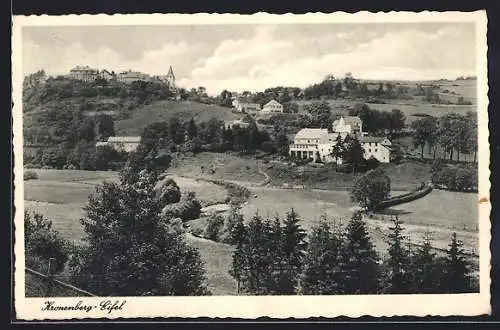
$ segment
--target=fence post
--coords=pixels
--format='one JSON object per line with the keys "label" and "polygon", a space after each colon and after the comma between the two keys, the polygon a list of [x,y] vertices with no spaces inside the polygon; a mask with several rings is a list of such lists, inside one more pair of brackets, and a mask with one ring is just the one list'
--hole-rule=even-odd
{"label": "fence post", "polygon": [[54,280],[54,274],[53,276],[54,271],[53,270],[55,266],[55,258],[49,258],[47,276],[48,281],[47,286],[47,297],[51,297],[53,293],[53,289],[54,283],[53,278]]}

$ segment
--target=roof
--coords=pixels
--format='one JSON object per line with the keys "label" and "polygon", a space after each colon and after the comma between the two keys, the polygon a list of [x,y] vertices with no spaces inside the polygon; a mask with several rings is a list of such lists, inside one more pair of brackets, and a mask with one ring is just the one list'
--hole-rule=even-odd
{"label": "roof", "polygon": [[172,65],[171,67],[170,65],[169,70],[167,75],[170,76],[171,76],[175,78],[175,76],[173,72]]}
{"label": "roof", "polygon": [[88,66],[89,65],[81,66],[79,65],[75,67],[70,70],[71,71],[85,70],[88,71],[98,71],[95,69],[93,69]]}
{"label": "roof", "polygon": [[[345,124],[351,125],[354,124],[362,124],[362,120],[357,116],[345,116],[347,117],[342,116],[341,118],[344,120]],[[341,119],[338,119],[333,122],[333,126],[337,126],[340,120]]]}
{"label": "roof", "polygon": [[324,139],[328,140],[328,130],[326,129],[312,128],[303,128],[305,129],[301,129],[295,136],[295,139]]}
{"label": "roof", "polygon": [[260,108],[260,104],[258,103],[251,103],[243,102],[239,101],[239,104],[244,107],[256,107]]}
{"label": "roof", "polygon": [[264,105],[264,107],[272,105],[280,105],[281,107],[281,104],[275,100],[274,99],[270,101]]}
{"label": "roof", "polygon": [[363,143],[380,143],[385,140],[389,140],[385,137],[362,137],[361,139],[360,137],[360,142]]}
{"label": "roof", "polygon": [[133,143],[140,143],[141,137],[139,136],[112,136],[114,137],[109,137],[107,142],[114,142]]}

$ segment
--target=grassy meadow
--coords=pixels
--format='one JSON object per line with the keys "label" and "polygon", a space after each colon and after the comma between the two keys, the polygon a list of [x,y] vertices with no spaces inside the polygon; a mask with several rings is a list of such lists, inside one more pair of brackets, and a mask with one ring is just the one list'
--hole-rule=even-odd
{"label": "grassy meadow", "polygon": [[206,104],[188,101],[158,101],[151,104],[134,109],[129,118],[115,121],[115,126],[116,134],[126,136],[136,136],[141,134],[143,129],[148,125],[157,122],[164,121],[168,121],[172,118],[176,118],[182,121],[186,121],[193,118],[198,122],[207,121],[213,117],[226,121],[230,121],[240,119],[241,115],[233,113],[231,109],[212,104]]}

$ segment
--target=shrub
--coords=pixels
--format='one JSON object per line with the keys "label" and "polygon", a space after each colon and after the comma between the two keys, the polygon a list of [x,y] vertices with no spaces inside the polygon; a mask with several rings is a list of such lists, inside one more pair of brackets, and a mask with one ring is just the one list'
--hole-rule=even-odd
{"label": "shrub", "polygon": [[174,204],[170,204],[164,207],[162,211],[162,216],[169,218],[180,218],[183,222],[187,221],[192,220],[199,218],[201,211],[201,203],[196,199],[191,199],[193,200],[182,201]]}
{"label": "shrub", "polygon": [[366,169],[368,170],[372,170],[377,168],[380,164],[380,163],[377,159],[372,156],[366,161]]}
{"label": "shrub", "polygon": [[224,226],[224,219],[222,216],[218,215],[214,215],[209,218],[208,221],[207,228],[206,226],[204,237],[211,240],[216,241],[220,239],[221,232]]}
{"label": "shrub", "polygon": [[24,174],[24,181],[35,179],[38,179],[38,176],[36,172],[32,171],[25,171]]}
{"label": "shrub", "polygon": [[375,207],[381,202],[385,200],[389,197],[391,186],[390,178],[380,168],[375,170],[370,170],[355,180],[351,193],[351,198],[354,202],[358,202],[361,207],[368,209],[372,209]]}
{"label": "shrub", "polygon": [[24,229],[26,262],[27,266],[42,272],[47,272],[49,259],[54,257],[55,263],[52,270],[56,273],[62,271],[69,255],[69,242],[63,239],[57,231],[52,228],[52,221],[48,220],[42,215],[34,212],[32,213],[25,211],[24,215]]}

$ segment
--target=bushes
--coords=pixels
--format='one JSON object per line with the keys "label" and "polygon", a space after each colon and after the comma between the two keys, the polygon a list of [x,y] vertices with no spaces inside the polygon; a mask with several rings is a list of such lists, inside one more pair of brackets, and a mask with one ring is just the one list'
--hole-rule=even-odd
{"label": "bushes", "polygon": [[436,166],[433,168],[432,183],[438,187],[444,189],[453,191],[470,192],[476,192],[478,189],[478,177],[477,170],[472,168],[468,168],[457,166],[442,166],[440,167]]}
{"label": "bushes", "polygon": [[224,218],[220,215],[214,215],[208,219],[208,223],[206,228],[205,230],[204,237],[211,240],[215,241],[219,241],[222,231],[224,227]]}
{"label": "bushes", "polygon": [[187,221],[192,220],[199,218],[201,211],[201,204],[198,200],[193,198],[193,199],[178,202],[174,204],[170,204],[164,207],[162,211],[162,215],[169,218],[179,218],[183,221]]}
{"label": "bushes", "polygon": [[42,272],[47,272],[48,268],[49,259],[54,257],[55,263],[52,267],[53,272],[58,272],[62,271],[69,255],[69,242],[63,239],[57,231],[52,228],[52,222],[44,217],[40,214],[34,212],[32,213],[25,211],[24,219],[26,266],[30,267]]}
{"label": "bushes", "polygon": [[38,179],[38,176],[36,172],[32,171],[25,171],[24,174],[23,179],[24,177],[24,181],[35,179]]}

